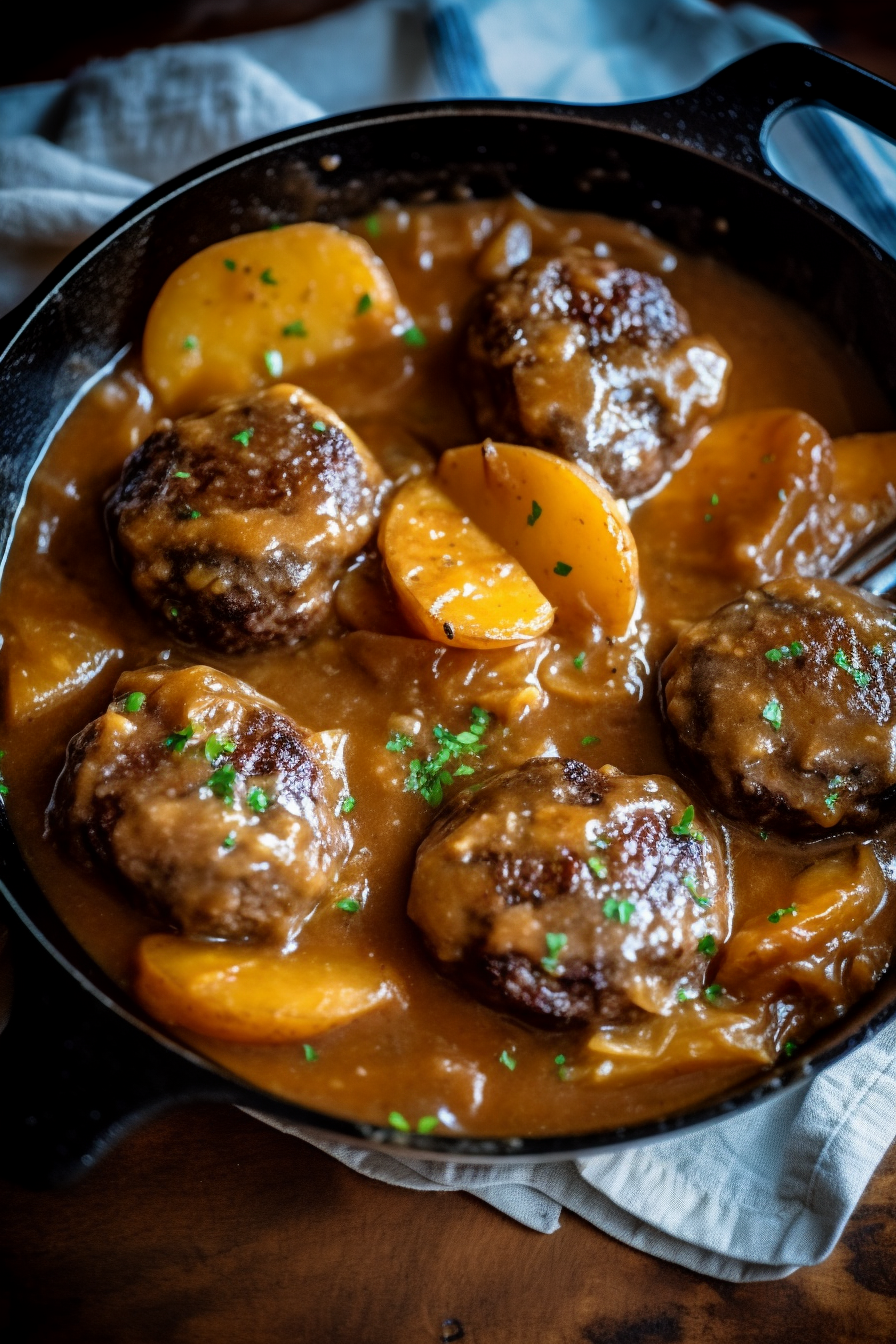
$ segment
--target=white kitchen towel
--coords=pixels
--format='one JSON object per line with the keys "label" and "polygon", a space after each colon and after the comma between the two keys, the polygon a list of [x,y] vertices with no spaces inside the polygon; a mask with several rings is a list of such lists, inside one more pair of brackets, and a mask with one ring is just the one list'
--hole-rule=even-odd
{"label": "white kitchen towel", "polygon": [[[415,0],[369,0],[300,27],[201,45],[183,45],[92,64],[67,83],[0,90],[0,306],[12,307],[67,250],[149,186],[241,141],[327,113],[392,101],[473,93],[600,102],[659,96],[688,86],[740,55],[770,42],[803,39],[799,29],[748,4],[723,11],[703,0],[481,0],[421,7]],[[745,1115],[647,1146],[584,1160],[487,1166],[438,1163],[363,1150],[284,1125],[369,1177],[424,1190],[467,1190],[533,1229],[554,1231],[564,1206],[627,1243],[709,1275],[736,1281],[779,1277],[827,1256],[880,1158],[896,1135],[896,1024],[815,1080]],[[816,193],[883,241],[896,220],[896,161],[887,147],[823,112],[819,123],[789,128],[780,148],[782,170],[816,182]]]}

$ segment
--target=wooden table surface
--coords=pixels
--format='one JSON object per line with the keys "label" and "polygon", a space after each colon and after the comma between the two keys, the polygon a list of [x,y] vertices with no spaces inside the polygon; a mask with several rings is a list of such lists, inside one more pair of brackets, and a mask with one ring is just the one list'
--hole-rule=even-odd
{"label": "wooden table surface", "polygon": [[363,1178],[310,1147],[228,1107],[196,1106],[162,1116],[132,1135],[76,1188],[37,1195],[0,1184],[0,1339],[6,1344],[436,1344],[463,1339],[466,1344],[836,1344],[894,1344],[896,1330],[896,1149],[888,1155],[829,1261],[781,1281],[736,1286],[709,1279],[630,1250],[568,1213],[553,1236],[527,1230],[467,1194],[406,1192]]}

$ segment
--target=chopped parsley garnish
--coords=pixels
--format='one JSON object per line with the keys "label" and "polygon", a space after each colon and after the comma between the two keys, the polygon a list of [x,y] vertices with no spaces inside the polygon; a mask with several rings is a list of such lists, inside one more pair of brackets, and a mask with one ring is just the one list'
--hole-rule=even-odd
{"label": "chopped parsley garnish", "polygon": [[679,1003],[683,1003],[689,1001],[690,997],[691,997],[684,988],[677,990],[676,998]]}
{"label": "chopped parsley garnish", "polygon": [[223,264],[226,269],[232,272],[236,270],[237,261],[230,259],[224,259]]}
{"label": "chopped parsley garnish", "polygon": [[704,989],[704,995],[709,1002],[716,1002],[721,996],[723,992],[722,985],[715,983],[708,986]]}
{"label": "chopped parsley garnish", "polygon": [[558,1075],[561,1081],[566,1081],[569,1074],[569,1070],[566,1066],[566,1058],[564,1054],[559,1054],[554,1058],[554,1062],[557,1067]]}
{"label": "chopped parsley garnish", "polygon": [[174,479],[188,479],[191,477],[191,473],[183,471],[179,471],[174,473]]}
{"label": "chopped parsley garnish", "polygon": [[778,909],[768,916],[768,922],[775,924],[779,923],[784,916],[794,916],[798,913],[795,905],[791,904],[789,907]]}
{"label": "chopped parsley garnish", "polygon": [[517,1063],[516,1059],[504,1049],[499,1057],[499,1062],[511,1071],[515,1070]]}
{"label": "chopped parsley garnish", "polygon": [[879,643],[874,645],[871,651],[873,656],[876,658],[880,658],[883,657],[884,653],[883,647]]}
{"label": "chopped parsley garnish", "polygon": [[697,951],[709,957],[715,956],[718,950],[716,941],[713,935],[708,934],[698,941],[697,947]]}
{"label": "chopped parsley garnish", "polygon": [[335,908],[351,914],[357,913],[360,909],[360,903],[354,898],[347,897],[335,902]]}
{"label": "chopped parsley garnish", "polygon": [[555,566],[553,572],[562,577],[568,576],[572,571],[572,566],[562,561],[558,561]]}
{"label": "chopped parsley garnish", "polygon": [[372,296],[368,293],[363,293],[358,301],[356,311],[357,315],[362,315],[369,311],[373,305]]}
{"label": "chopped parsley garnish", "polygon": [[395,753],[402,752],[414,745],[412,738],[406,734],[394,731],[386,744],[386,750]]}
{"label": "chopped parsley garnish", "polygon": [[546,932],[545,939],[549,954],[541,958],[541,965],[547,973],[553,975],[557,973],[560,954],[569,941],[565,933]]}
{"label": "chopped parsley garnish", "polygon": [[207,781],[207,785],[217,797],[221,798],[227,806],[232,806],[234,801],[233,790],[237,773],[235,767],[230,764],[225,764],[214,771]]}
{"label": "chopped parsley garnish", "polygon": [[260,275],[261,282],[267,285],[275,285],[278,283],[272,274],[271,268],[266,268]]}
{"label": "chopped parsley garnish", "polygon": [[831,780],[829,785],[830,791],[824,799],[825,804],[830,810],[834,810],[841,790],[844,783],[842,776],[838,775]]}
{"label": "chopped parsley garnish", "polygon": [[444,790],[451,782],[453,777],[447,767],[450,762],[464,755],[476,755],[486,747],[481,739],[490,721],[490,714],[475,705],[471,710],[471,720],[469,730],[455,735],[436,723],[432,732],[440,748],[428,757],[411,760],[405,784],[405,791],[419,793],[431,807],[440,806],[444,796]]}
{"label": "chopped parsley garnish", "polygon": [[265,812],[271,804],[271,800],[260,787],[255,786],[249,790],[246,800],[249,807],[256,813],[261,814]]}
{"label": "chopped parsley garnish", "polygon": [[805,652],[805,646],[799,641],[794,641],[788,646],[783,646],[771,649],[766,651],[765,656],[768,661],[775,663],[785,660],[802,656]]}
{"label": "chopped parsley garnish", "polygon": [[417,325],[413,325],[402,333],[402,338],[406,344],[412,347],[424,347],[427,343],[427,338]]}
{"label": "chopped parsley garnish", "polygon": [[195,509],[191,509],[187,516],[188,520],[196,520],[202,516],[200,511]]}
{"label": "chopped parsley garnish", "polygon": [[410,1132],[411,1128],[410,1124],[401,1113],[394,1111],[388,1115],[388,1124],[393,1128],[402,1132]]}
{"label": "chopped parsley garnish", "polygon": [[312,429],[319,433],[325,432],[327,428],[326,423],[321,420],[315,420],[312,424]]}
{"label": "chopped parsley garnish", "polygon": [[179,753],[183,752],[187,743],[193,736],[195,731],[194,727],[191,723],[186,728],[174,731],[165,739],[165,745],[168,750]]}
{"label": "chopped parsley garnish", "polygon": [[264,351],[264,360],[268,373],[273,377],[278,377],[283,374],[284,363],[281,351],[274,349]]}
{"label": "chopped parsley garnish", "polygon": [[792,1058],[798,1048],[797,1043],[791,1040],[788,1040],[784,1043],[783,1052],[786,1058]]}
{"label": "chopped parsley garnish", "polygon": [[431,1133],[438,1125],[439,1121],[437,1116],[422,1116],[418,1121],[417,1126],[417,1133],[423,1135]]}
{"label": "chopped parsley garnish", "polygon": [[370,237],[379,237],[381,233],[381,227],[380,222],[376,215],[370,215],[364,221],[367,232]]}
{"label": "chopped parsley garnish", "polygon": [[229,832],[222,842],[222,846],[226,849],[232,849],[236,843],[236,836],[234,832]]}
{"label": "chopped parsley garnish", "polygon": [[137,691],[129,693],[125,701],[124,708],[126,713],[135,713],[140,711],[143,707],[147,698],[145,693]]}
{"label": "chopped parsley garnish", "polygon": [[354,797],[349,795],[342,800],[340,809],[342,813],[347,815],[353,811],[356,801]]}
{"label": "chopped parsley garnish", "polygon": [[699,907],[704,908],[711,904],[710,898],[699,894],[699,889],[696,878],[693,874],[687,874],[682,878],[682,883]]}
{"label": "chopped parsley garnish", "polygon": [[868,686],[871,680],[870,674],[862,670],[852,663],[842,649],[838,648],[833,657],[833,662],[841,669],[849,674],[860,689]]}
{"label": "chopped parsley garnish", "polygon": [[282,223],[278,222],[273,222],[268,225],[268,230],[273,231],[278,230],[284,227]]}
{"label": "chopped parsley garnish", "polygon": [[188,351],[195,350],[198,346],[198,341],[196,337],[192,335],[188,335],[183,342],[183,348]]}
{"label": "chopped parsley garnish", "polygon": [[236,442],[245,447],[248,445],[254,434],[254,428],[250,427],[232,435],[232,441]]}
{"label": "chopped parsley garnish", "polygon": [[608,875],[608,869],[602,858],[596,856],[588,857],[587,865],[594,876],[599,880],[605,880]]}
{"label": "chopped parsley garnish", "polygon": [[531,511],[527,518],[527,525],[533,527],[542,514],[543,510],[539,503],[533,499]]}
{"label": "chopped parsley garnish", "polygon": [[317,1051],[308,1043],[303,1044],[303,1049],[306,1062],[315,1062],[318,1058]]}
{"label": "chopped parsley garnish", "polygon": [[719,503],[719,497],[717,493],[713,493],[710,498],[710,504],[713,506],[717,506]]}
{"label": "chopped parsley garnish", "polygon": [[779,731],[782,725],[782,705],[776,700],[770,700],[763,709],[761,717],[776,731]]}
{"label": "chopped parsley garnish", "polygon": [[[8,794],[9,790],[3,779],[2,772],[0,772],[0,796],[4,796]],[[0,758],[4,757],[6,753],[2,750],[0,750]]]}
{"label": "chopped parsley garnish", "polygon": [[581,652],[573,658],[573,665],[578,670],[582,670],[586,656],[584,652]]}
{"label": "chopped parsley garnish", "polygon": [[581,739],[581,746],[587,746],[597,744],[601,742],[601,737],[594,735],[587,735]]}
{"label": "chopped parsley garnish", "polygon": [[453,773],[455,778],[468,776],[475,773],[474,768],[465,764],[461,764]]}
{"label": "chopped parsley garnish", "polygon": [[291,322],[282,328],[282,334],[291,337],[307,337],[308,333],[305,324],[300,318]]}
{"label": "chopped parsley garnish", "polygon": [[767,841],[768,837],[768,832],[765,830],[761,830],[758,832],[759,838],[763,841]]}
{"label": "chopped parsley garnish", "polygon": [[635,909],[634,901],[626,900],[619,901],[615,898],[609,898],[602,907],[604,916],[611,920],[616,920],[623,925],[628,924]]}
{"label": "chopped parsley garnish", "polygon": [[673,835],[685,837],[704,844],[705,836],[694,826],[695,810],[694,804],[689,804],[684,810],[678,823],[672,824],[669,829]]}
{"label": "chopped parsley garnish", "polygon": [[171,607],[169,613],[170,618],[175,619],[177,618],[179,613],[177,607]]}
{"label": "chopped parsley garnish", "polygon": [[235,750],[235,743],[231,740],[221,740],[213,732],[206,741],[204,749],[204,754],[209,763],[214,764],[222,754],[232,754]]}

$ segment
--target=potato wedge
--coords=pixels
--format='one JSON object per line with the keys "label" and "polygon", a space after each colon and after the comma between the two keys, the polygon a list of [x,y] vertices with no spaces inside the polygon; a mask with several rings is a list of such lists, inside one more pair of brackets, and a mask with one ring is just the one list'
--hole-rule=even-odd
{"label": "potato wedge", "polygon": [[467,649],[484,649],[509,646],[545,633],[553,622],[553,608],[511,554],[466,516],[431,477],[417,477],[406,483],[394,496],[379,532],[379,546],[403,614],[413,629],[433,641]]}
{"label": "potato wedge", "polygon": [[740,1067],[750,1070],[773,1062],[775,1050],[767,1011],[763,1004],[738,1004],[730,1007],[710,1005],[700,998],[683,1004],[670,1016],[651,1015],[643,1023],[601,1029],[588,1040],[588,1048],[599,1062],[591,1068],[591,1081],[599,1085],[614,1087],[634,1085],[640,1082],[668,1079],[703,1070]]}
{"label": "potato wedge", "polygon": [[634,610],[638,592],[638,557],[634,539],[619,505],[604,487],[579,466],[544,450],[490,441],[447,451],[440,459],[437,477],[448,493],[478,525],[502,544],[518,561],[565,621],[598,619],[607,635],[623,635]]}
{"label": "potato wedge", "polygon": [[10,624],[3,651],[6,715],[13,722],[24,721],[57,705],[64,699],[85,687],[111,663],[123,659],[123,650],[116,647],[113,640],[99,631],[72,620],[56,619],[23,611]]}
{"label": "potato wedge", "polygon": [[284,956],[273,950],[216,942],[201,942],[174,935],[162,934],[146,936],[138,947],[135,993],[148,1012],[161,1022],[219,1039],[247,1043],[274,1044],[300,1040],[319,1034],[402,997],[397,982],[372,960],[323,958],[299,952]]}
{"label": "potato wedge", "polygon": [[280,380],[297,381],[318,362],[371,348],[389,339],[404,315],[390,273],[365,241],[331,225],[309,222],[244,235],[211,245],[181,265],[167,280],[149,312],[143,340],[144,374],[170,414],[178,415],[199,408],[213,398],[239,395]]}

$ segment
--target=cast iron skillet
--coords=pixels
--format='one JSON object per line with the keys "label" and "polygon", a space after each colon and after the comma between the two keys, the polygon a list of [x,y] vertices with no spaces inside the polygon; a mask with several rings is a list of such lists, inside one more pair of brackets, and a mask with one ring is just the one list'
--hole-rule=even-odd
{"label": "cast iron skillet", "polygon": [[[717,255],[814,311],[842,341],[858,349],[896,404],[896,264],[855,229],[781,180],[767,163],[763,147],[775,116],[801,102],[823,103],[896,136],[896,88],[818,49],[789,44],[767,48],[732,65],[691,93],[646,103],[596,107],[493,101],[420,104],[338,117],[274,135],[227,153],[143,197],[84,244],[7,320],[0,346],[0,450],[3,459],[2,540],[7,542],[30,474],[65,410],[117,353],[139,337],[149,305],[167,276],[192,253],[230,234],[306,219],[334,221],[371,211],[385,198],[406,202],[497,196],[516,188],[548,207],[597,210],[644,223],[679,246]],[[16,980],[10,1024],[0,1039],[0,1163],[17,1181],[53,1184],[86,1169],[129,1125],[164,1107],[195,1099],[234,1102],[356,1142],[421,1150],[433,1158],[489,1161],[581,1155],[603,1148],[643,1142],[740,1111],[796,1084],[853,1049],[896,1013],[896,969],[838,1025],[821,1034],[796,1057],[718,1099],[657,1122],[597,1133],[532,1139],[487,1139],[405,1135],[314,1113],[253,1088],[167,1037],[91,960],[53,912],[22,860],[4,813],[0,818],[0,880],[13,933]]]}

